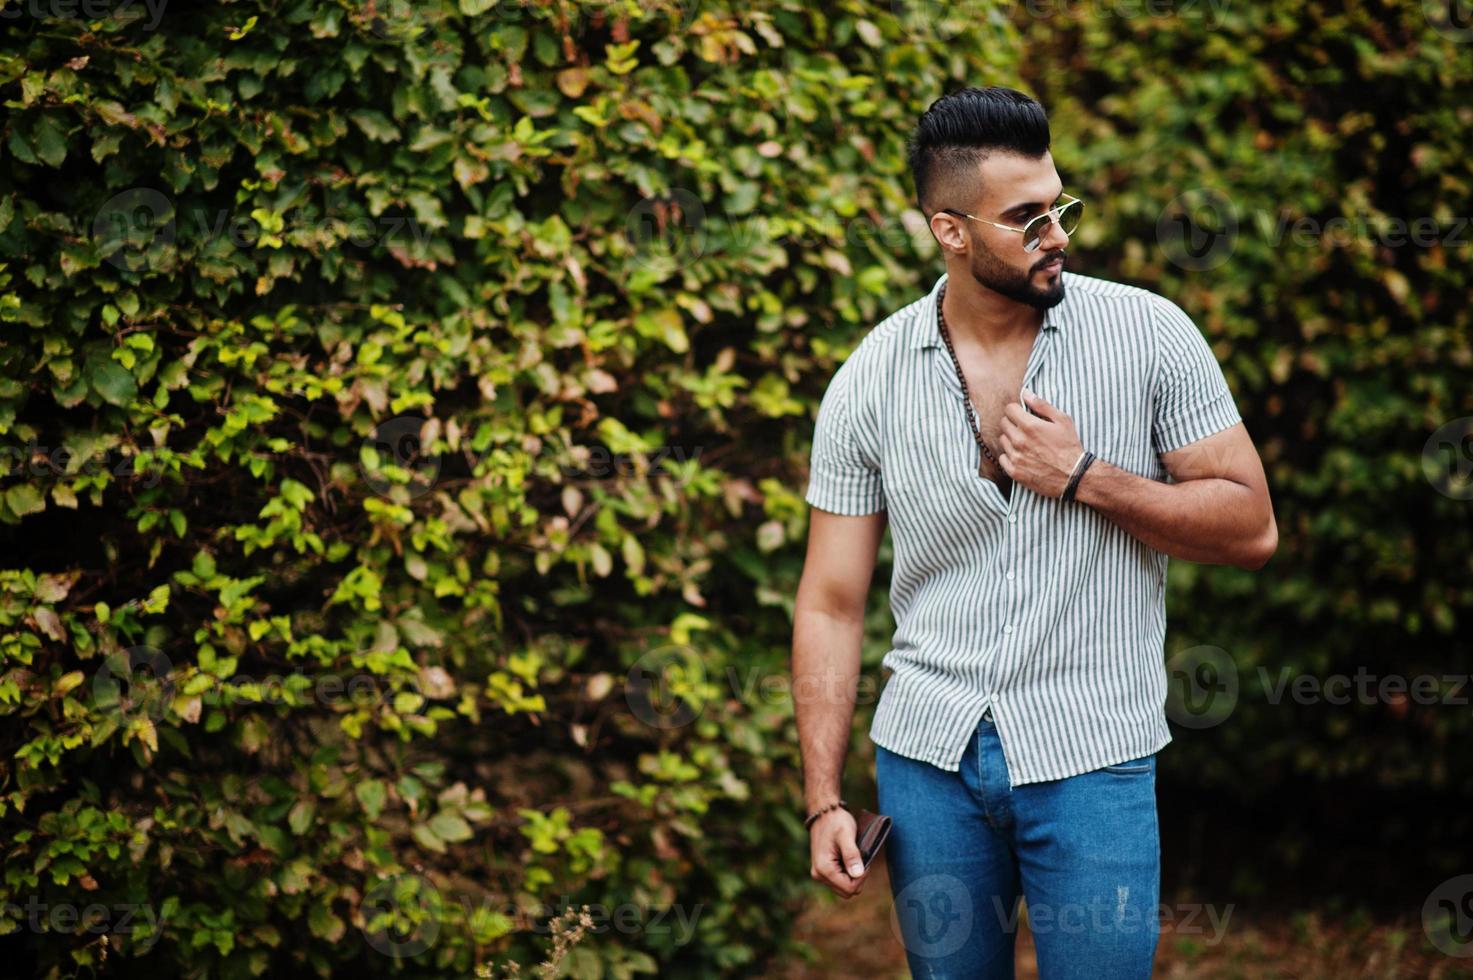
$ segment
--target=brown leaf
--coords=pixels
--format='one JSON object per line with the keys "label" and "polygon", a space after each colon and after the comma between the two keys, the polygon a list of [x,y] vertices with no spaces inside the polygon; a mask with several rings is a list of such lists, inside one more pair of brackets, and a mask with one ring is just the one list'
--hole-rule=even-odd
{"label": "brown leaf", "polygon": [[577,99],[582,96],[588,85],[590,78],[588,69],[584,67],[574,67],[558,72],[556,76],[556,84],[560,91],[569,98]]}
{"label": "brown leaf", "polygon": [[49,607],[42,606],[34,608],[32,615],[40,631],[54,641],[61,642],[65,636],[65,631],[55,611]]}

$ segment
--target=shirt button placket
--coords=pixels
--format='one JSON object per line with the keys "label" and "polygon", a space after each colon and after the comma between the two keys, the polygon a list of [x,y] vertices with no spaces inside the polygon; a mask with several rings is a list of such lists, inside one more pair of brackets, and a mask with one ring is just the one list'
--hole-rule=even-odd
{"label": "shirt button placket", "polygon": [[[1008,517],[1009,533],[1016,529],[1017,517],[1010,505]],[[987,698],[989,709],[995,706],[998,700],[998,694],[994,690]],[[1007,622],[1003,627],[1004,637],[1011,637],[1014,631],[1013,624]],[[1013,582],[1016,577],[1015,570],[1010,567],[1005,574],[1006,581]],[[1008,595],[1007,604],[1010,612],[1013,606],[1012,596]]]}

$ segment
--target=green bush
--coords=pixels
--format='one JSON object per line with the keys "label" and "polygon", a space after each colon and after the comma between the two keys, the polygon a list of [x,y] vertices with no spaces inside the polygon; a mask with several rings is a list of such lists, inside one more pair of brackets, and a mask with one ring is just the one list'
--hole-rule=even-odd
{"label": "green bush", "polygon": [[[812,415],[829,376],[870,326],[932,282],[941,263],[913,208],[902,139],[931,99],[962,84],[1018,84],[1050,108],[1060,174],[1089,204],[1070,267],[1158,289],[1188,309],[1218,350],[1269,472],[1282,535],[1278,556],[1258,574],[1172,562],[1168,653],[1212,643],[1235,661],[1240,694],[1224,723],[1180,736],[1163,774],[1251,795],[1306,781],[1466,793],[1468,709],[1400,697],[1338,707],[1268,702],[1283,669],[1312,676],[1466,674],[1471,522],[1456,485],[1428,480],[1455,441],[1443,425],[1471,415],[1467,250],[1450,239],[1467,213],[1473,110],[1446,96],[1471,80],[1473,45],[1417,5],[1188,5],[1165,17],[1139,5],[1032,2],[1012,9],[921,3],[812,5],[298,2],[55,4],[12,0],[0,9],[0,82],[7,104],[0,147],[0,521],[0,839],[4,846],[3,929],[46,971],[227,977],[361,972],[459,976],[549,956],[548,918],[564,904],[589,903],[601,921],[560,964],[575,976],[758,974],[803,951],[789,933],[811,902],[791,705],[782,690],[807,516],[802,496]],[[1439,243],[1390,245],[1378,233],[1297,237],[1293,222],[1361,216],[1432,220]],[[1176,243],[1180,216],[1239,223],[1222,251]],[[874,589],[865,662],[872,683],[890,633],[883,571]],[[856,762],[856,797],[873,791]]]}
{"label": "green bush", "polygon": [[790,700],[770,683],[785,676],[806,516],[802,495],[812,415],[826,380],[862,332],[934,276],[929,236],[899,220],[910,199],[902,142],[917,113],[949,87],[1010,80],[1014,33],[1002,17],[903,4],[738,5],[260,2],[49,6],[29,0],[4,6],[0,80],[8,107],[0,149],[0,399],[6,568],[0,572],[0,835],[4,849],[4,932],[18,932],[38,971],[230,977],[361,972],[467,976],[478,964],[531,966],[549,954],[548,917],[568,903],[608,915],[561,963],[576,976],[751,974],[800,951],[788,937],[796,914],[812,901]]}

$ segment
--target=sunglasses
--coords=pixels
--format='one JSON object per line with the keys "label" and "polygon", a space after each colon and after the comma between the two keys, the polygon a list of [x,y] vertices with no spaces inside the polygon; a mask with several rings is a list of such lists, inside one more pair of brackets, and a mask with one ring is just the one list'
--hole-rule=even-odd
{"label": "sunglasses", "polygon": [[1056,221],[1065,235],[1071,235],[1078,226],[1082,215],[1083,201],[1068,194],[1061,194],[1059,201],[1055,206],[1031,219],[1021,228],[996,222],[950,208],[940,209],[947,213],[984,222],[993,226],[1023,234],[1023,249],[1030,253],[1037,250],[1051,220]]}

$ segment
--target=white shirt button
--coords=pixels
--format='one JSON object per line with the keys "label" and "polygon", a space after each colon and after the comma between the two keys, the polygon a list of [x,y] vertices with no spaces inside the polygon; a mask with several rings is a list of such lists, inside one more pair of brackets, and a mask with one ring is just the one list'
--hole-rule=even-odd
{"label": "white shirt button", "polygon": [[1006,574],[1006,579],[1011,580],[1015,578],[1015,574],[1013,570],[1009,570]]}
{"label": "white shirt button", "polygon": [[1008,519],[1010,523],[1016,523],[1017,519],[1017,515],[1009,515]]}
{"label": "white shirt button", "polygon": [[1010,624],[1004,626],[1003,629],[1005,633],[1011,633],[1013,628]]}

